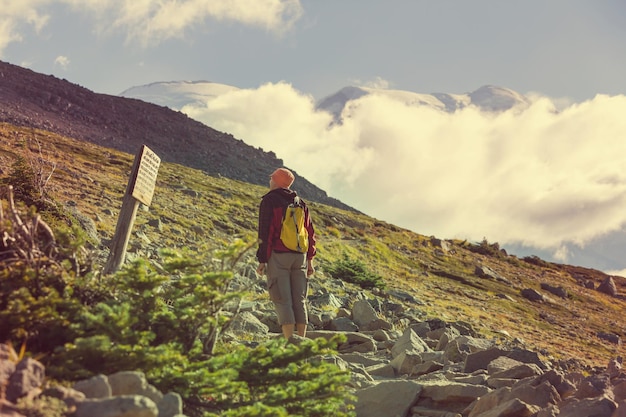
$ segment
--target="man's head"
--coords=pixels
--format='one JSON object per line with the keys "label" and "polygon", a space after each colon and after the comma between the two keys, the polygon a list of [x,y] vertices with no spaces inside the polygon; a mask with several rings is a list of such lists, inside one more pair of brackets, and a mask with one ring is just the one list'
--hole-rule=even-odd
{"label": "man's head", "polygon": [[270,188],[274,189],[275,188],[289,188],[296,178],[292,172],[285,168],[278,168],[271,174],[270,179]]}

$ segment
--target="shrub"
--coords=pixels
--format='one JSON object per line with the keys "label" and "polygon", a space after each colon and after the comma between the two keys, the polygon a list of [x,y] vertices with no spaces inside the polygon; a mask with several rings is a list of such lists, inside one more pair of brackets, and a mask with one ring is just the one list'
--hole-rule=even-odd
{"label": "shrub", "polygon": [[526,256],[522,258],[523,261],[530,264],[545,268],[550,268],[550,263],[546,261],[542,260],[542,259],[535,255],[530,255],[532,256]]}
{"label": "shrub", "polygon": [[28,206],[35,205],[40,212],[51,208],[51,199],[48,194],[48,188],[49,182],[56,168],[56,163],[45,157],[42,151],[41,145],[36,138],[24,144],[25,148],[29,145],[36,145],[38,149],[38,154],[28,149],[24,154],[25,156],[20,155],[15,159],[7,178],[2,181],[6,184],[10,184],[14,186],[17,200],[24,201]]}
{"label": "shrub", "polygon": [[[220,312],[226,302],[242,295],[225,290],[233,274],[230,262],[202,262],[168,251],[164,268],[170,275],[160,275],[146,261],[139,260],[123,268],[110,283],[113,292],[111,299],[100,303],[83,315],[77,325],[82,336],[65,346],[61,354],[55,353],[54,375],[66,377],[88,376],[100,373],[107,374],[123,370],[142,370],[150,382],[163,392],[173,391],[183,395],[189,414],[199,415],[203,412],[227,416],[289,415],[312,416],[350,416],[346,406],[348,374],[335,366],[313,358],[333,351],[338,341],[305,341],[299,346],[289,345],[282,339],[274,340],[252,349],[239,345],[214,350],[220,332],[229,322]],[[231,248],[213,253],[219,257],[229,257],[237,252]]]}
{"label": "shrub", "polygon": [[335,278],[356,284],[366,289],[375,288],[384,289],[386,286],[382,277],[368,270],[364,263],[356,259],[353,259],[344,253],[343,258],[326,267],[325,268],[328,273]]}
{"label": "shrub", "polygon": [[507,255],[500,249],[499,243],[495,242],[496,243],[489,243],[486,238],[482,238],[484,239],[478,244],[470,244],[468,248],[472,252],[481,254],[500,258]]}
{"label": "shrub", "polygon": [[27,341],[29,348],[39,352],[49,352],[58,346],[71,340],[75,337],[68,324],[83,311],[83,301],[100,299],[102,292],[97,289],[97,284],[92,279],[89,261],[81,247],[83,241],[78,230],[74,231],[75,239],[68,239],[68,230],[59,230],[55,235],[46,223],[32,210],[20,209],[13,201],[10,188],[8,201],[0,201],[0,235],[5,236],[0,242],[0,340]]}
{"label": "shrub", "polygon": [[[341,339],[306,340],[296,347],[281,338],[260,345],[253,349],[241,345],[223,346],[218,345],[220,332],[230,321],[221,311],[227,301],[243,296],[228,289],[237,262],[249,247],[239,240],[221,250],[210,251],[207,258],[199,259],[184,252],[163,251],[163,267],[158,269],[141,259],[127,265],[118,273],[99,281],[83,268],[75,266],[77,248],[55,239],[52,254],[28,253],[20,245],[8,257],[0,258],[0,339],[24,339],[34,353],[43,352],[47,375],[58,381],[70,381],[127,370],[142,371],[153,385],[163,392],[177,392],[183,396],[187,415],[238,416],[270,416],[345,417],[353,415],[347,405],[349,372],[322,360],[320,356],[333,353]],[[4,236],[19,233],[6,217],[0,223]],[[29,415],[37,416],[43,402],[22,405]],[[29,234],[35,242],[39,234]]]}

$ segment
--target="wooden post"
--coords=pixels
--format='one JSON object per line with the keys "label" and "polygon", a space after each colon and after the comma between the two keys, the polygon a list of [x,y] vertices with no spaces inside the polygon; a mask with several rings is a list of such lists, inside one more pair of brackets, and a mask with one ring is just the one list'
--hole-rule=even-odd
{"label": "wooden post", "polygon": [[124,196],[120,213],[116,227],[116,231],[110,246],[110,253],[103,272],[104,275],[110,274],[116,272],[124,262],[130,237],[140,202],[149,207],[152,199],[160,162],[160,158],[146,146],[144,144],[141,149],[136,155],[134,160],[130,178]]}

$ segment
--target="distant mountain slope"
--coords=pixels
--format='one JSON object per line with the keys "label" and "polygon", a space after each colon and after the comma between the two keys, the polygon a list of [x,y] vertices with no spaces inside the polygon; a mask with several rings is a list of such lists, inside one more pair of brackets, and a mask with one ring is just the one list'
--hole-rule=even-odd
{"label": "distant mountain slope", "polygon": [[488,85],[466,94],[457,94],[439,93],[425,94],[399,90],[392,90],[363,87],[346,87],[335,93],[319,101],[317,108],[333,114],[336,120],[340,120],[347,103],[367,95],[382,95],[412,106],[420,105],[427,106],[446,112],[453,112],[469,106],[475,106],[484,111],[505,111],[515,107],[526,107],[530,103],[524,96],[510,89]]}
{"label": "distant mountain slope", "polygon": [[214,98],[228,92],[239,90],[239,88],[223,84],[215,83],[207,81],[176,81],[174,82],[157,82],[141,86],[132,87],[119,94],[123,97],[134,98],[175,109],[181,109],[183,106],[191,103],[202,104],[206,103],[207,99]]}
{"label": "distant mountain slope", "polygon": [[[350,86],[344,88],[322,99],[317,103],[316,108],[331,113],[338,122],[341,118],[341,114],[349,102],[368,95],[375,95],[384,96],[411,106],[427,106],[446,112],[453,112],[469,106],[474,106],[484,111],[497,112],[504,111],[514,108],[526,108],[529,104],[528,99],[515,91],[505,88],[488,85],[469,93],[463,94],[434,93],[430,94],[417,93],[409,91]],[[205,81],[172,81],[168,82],[158,82],[140,86],[132,87],[119,94],[124,97],[134,98],[169,107],[178,110],[189,104],[197,104],[204,105],[207,101],[226,93],[239,90],[239,88],[227,85]]]}
{"label": "distant mountain slope", "polygon": [[[220,132],[190,118],[183,114],[165,107],[134,99],[95,93],[87,89],[56,77],[43,75],[0,60],[0,121],[28,127],[38,128],[133,154],[145,143],[164,160],[204,170],[208,173],[260,185],[267,185],[269,173],[276,167],[284,165],[273,152],[267,152],[250,146],[228,134]],[[342,208],[351,209],[305,179],[299,177],[294,187],[304,198]]]}

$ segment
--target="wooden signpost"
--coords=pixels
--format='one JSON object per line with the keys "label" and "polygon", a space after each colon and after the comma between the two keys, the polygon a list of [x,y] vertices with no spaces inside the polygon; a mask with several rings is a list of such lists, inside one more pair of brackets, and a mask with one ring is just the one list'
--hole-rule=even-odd
{"label": "wooden signpost", "polygon": [[135,157],[130,177],[123,200],[122,205],[117,224],[115,234],[111,243],[109,256],[102,274],[110,274],[116,272],[123,263],[125,258],[128,243],[138,208],[140,203],[149,206],[152,200],[161,159],[151,150],[144,144]]}

